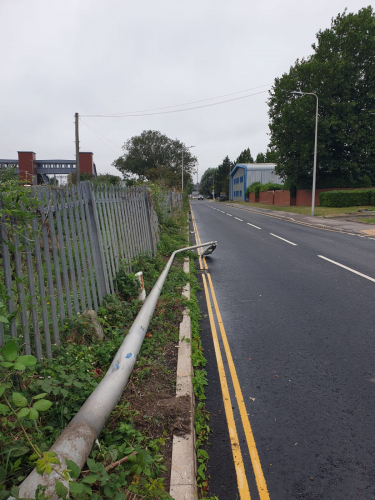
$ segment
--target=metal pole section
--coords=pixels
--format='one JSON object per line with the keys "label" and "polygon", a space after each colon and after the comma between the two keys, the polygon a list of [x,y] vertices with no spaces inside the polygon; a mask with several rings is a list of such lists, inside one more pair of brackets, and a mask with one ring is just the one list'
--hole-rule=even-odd
{"label": "metal pole section", "polygon": [[80,175],[79,154],[79,114],[75,112],[75,138],[76,158],[76,180],[77,186],[80,182]]}
{"label": "metal pole section", "polygon": [[229,165],[229,189],[228,198],[230,202],[231,200],[231,165]]}
{"label": "metal pole section", "polygon": [[[107,420],[122,394],[134,366],[163,286],[176,254],[182,252],[212,245],[218,243],[214,241],[209,242],[176,250],[172,255],[142,307],[123,342],[116,354],[105,376],[86,401],[50,449],[58,455],[61,464],[59,468],[64,469],[66,459],[73,460],[81,470],[95,442]],[[35,498],[35,491],[39,484],[47,485],[46,495],[52,495],[51,500],[57,499],[55,491],[55,479],[62,479],[54,472],[40,476],[34,469],[21,485],[19,493],[20,498]]]}
{"label": "metal pole section", "polygon": [[183,155],[184,151],[182,149],[182,194],[183,192]]}
{"label": "metal pole section", "polygon": [[317,157],[317,142],[318,120],[318,98],[317,94],[298,91],[292,91],[291,93],[295,95],[312,95],[316,97],[316,112],[315,133],[314,154],[313,177],[312,196],[311,211],[311,215],[314,216],[315,202],[316,180]]}
{"label": "metal pole section", "polygon": [[315,134],[314,155],[313,180],[312,195],[311,215],[314,216],[315,202],[316,180],[317,157],[317,143],[318,121],[318,96],[315,94],[311,94],[316,96],[316,113]]}

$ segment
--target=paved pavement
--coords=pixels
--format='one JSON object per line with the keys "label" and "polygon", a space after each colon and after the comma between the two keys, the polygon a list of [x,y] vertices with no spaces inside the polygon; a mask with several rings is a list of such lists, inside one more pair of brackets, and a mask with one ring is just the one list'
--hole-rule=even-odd
{"label": "paved pavement", "polygon": [[[210,495],[216,494],[220,500],[244,499],[277,500],[346,500],[375,498],[374,464],[375,364],[375,328],[374,313],[375,267],[375,240],[362,235],[354,226],[331,226],[326,228],[310,227],[317,218],[304,217],[294,221],[283,220],[279,212],[246,210],[225,204],[192,201],[192,207],[201,241],[218,240],[218,246],[213,255],[207,259],[208,270],[198,275],[210,274],[240,389],[236,386],[223,335],[218,335],[249,495],[239,491],[240,465],[234,462],[233,440],[229,434],[227,417],[222,394],[222,377],[219,373],[210,324],[207,316],[202,319],[202,340],[208,362],[207,407],[211,414],[211,444],[209,449]],[[258,464],[249,443],[249,425],[259,459]],[[208,311],[203,290],[198,296],[203,312]],[[261,488],[259,466],[266,482],[266,490]],[[247,412],[241,413],[239,390]],[[220,320],[215,310],[213,316],[219,332]]]}
{"label": "paved pavement", "polygon": [[306,215],[291,212],[260,208],[232,203],[226,203],[221,205],[222,206],[226,205],[266,215],[268,215],[282,219],[322,228],[327,228],[343,232],[373,236],[375,236],[375,227],[367,224],[346,220],[342,217],[334,218],[327,218],[315,216],[314,217]]}

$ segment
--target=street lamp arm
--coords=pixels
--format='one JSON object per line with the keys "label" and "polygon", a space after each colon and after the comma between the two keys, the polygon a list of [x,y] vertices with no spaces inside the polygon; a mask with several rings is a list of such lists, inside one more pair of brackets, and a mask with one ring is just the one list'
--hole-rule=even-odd
{"label": "street lamp arm", "polygon": [[291,94],[298,95],[313,95],[318,98],[317,94],[316,94],[312,92],[304,92],[296,91],[292,91]]}

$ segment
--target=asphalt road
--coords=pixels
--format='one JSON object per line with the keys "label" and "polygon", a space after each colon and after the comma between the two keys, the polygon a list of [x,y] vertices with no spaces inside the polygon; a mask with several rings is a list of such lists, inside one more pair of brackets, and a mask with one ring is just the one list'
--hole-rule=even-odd
{"label": "asphalt road", "polygon": [[[375,274],[375,240],[303,226],[207,201],[192,201],[192,207],[201,241],[218,240],[218,247],[207,262],[242,392],[270,499],[346,500],[375,498],[374,466],[375,424],[375,332],[374,309]],[[206,316],[202,322],[202,339],[208,363],[207,407],[211,414],[211,444],[209,448],[210,495],[217,495],[220,500],[240,499],[209,321]],[[259,493],[228,366],[220,339],[243,460],[252,500],[263,498]],[[203,311],[207,310],[204,292],[200,292],[198,297]]]}

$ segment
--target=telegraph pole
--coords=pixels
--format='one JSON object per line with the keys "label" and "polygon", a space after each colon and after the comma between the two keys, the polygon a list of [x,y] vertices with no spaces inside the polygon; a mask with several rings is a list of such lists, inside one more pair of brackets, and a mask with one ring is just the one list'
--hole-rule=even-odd
{"label": "telegraph pole", "polygon": [[76,156],[76,178],[77,186],[80,182],[80,176],[79,155],[79,114],[75,112],[75,136]]}

